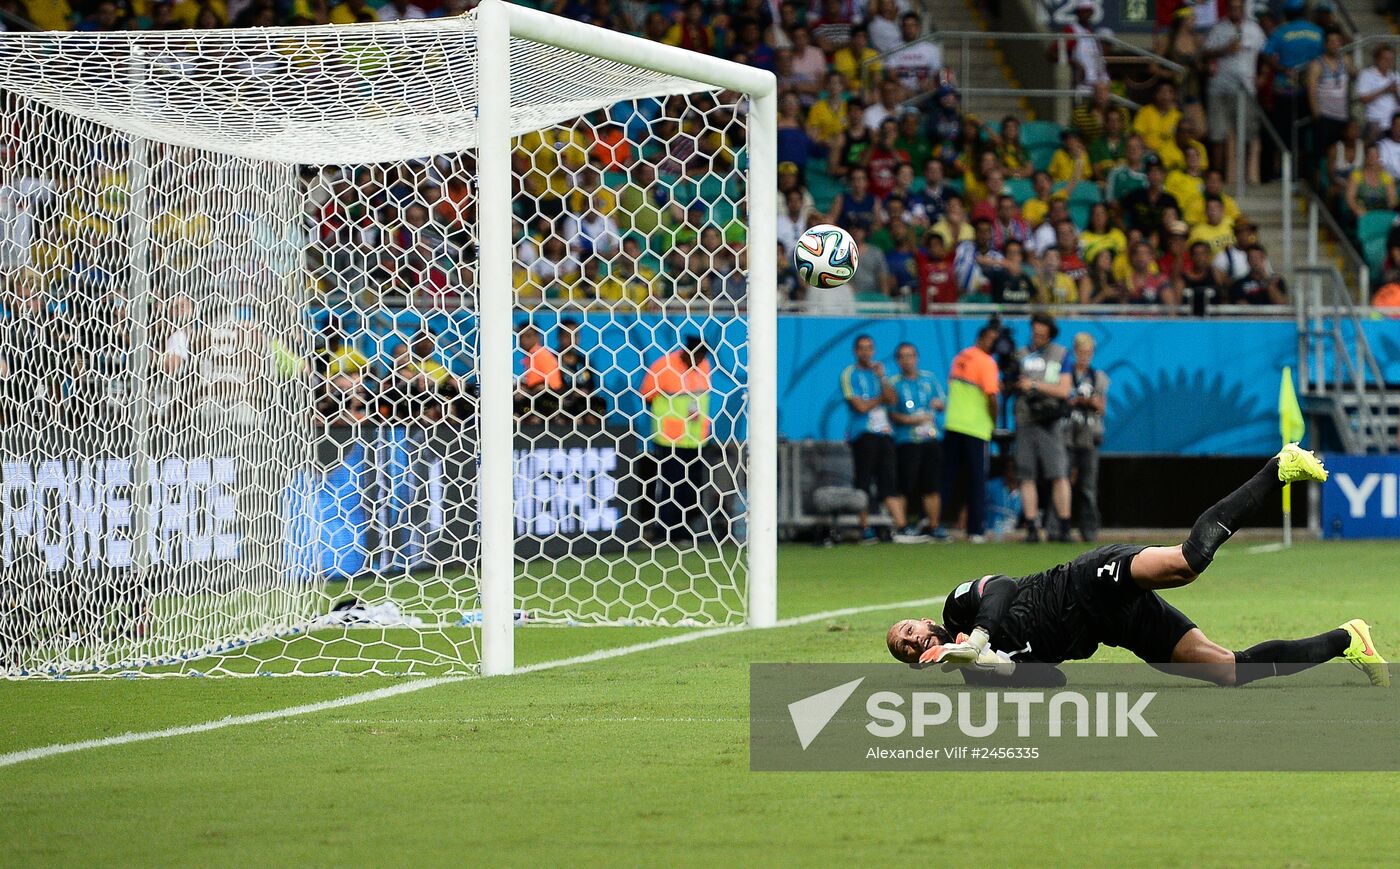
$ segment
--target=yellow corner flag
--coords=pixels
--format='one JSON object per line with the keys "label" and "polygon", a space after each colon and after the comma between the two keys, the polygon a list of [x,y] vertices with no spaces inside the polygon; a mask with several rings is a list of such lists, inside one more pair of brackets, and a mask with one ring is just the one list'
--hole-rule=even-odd
{"label": "yellow corner flag", "polygon": [[[1279,395],[1279,412],[1281,436],[1284,444],[1300,442],[1305,434],[1304,421],[1292,378],[1291,366],[1284,366],[1282,373]],[[1291,545],[1291,486],[1284,485],[1282,495],[1283,529],[1285,546]]]}

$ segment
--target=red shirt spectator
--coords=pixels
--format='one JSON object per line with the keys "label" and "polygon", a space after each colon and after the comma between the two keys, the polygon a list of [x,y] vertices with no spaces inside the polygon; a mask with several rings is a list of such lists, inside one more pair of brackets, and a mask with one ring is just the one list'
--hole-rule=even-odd
{"label": "red shirt spectator", "polygon": [[930,304],[949,304],[958,302],[959,295],[954,272],[954,256],[947,251],[947,247],[941,235],[930,232],[925,240],[928,247],[924,260],[924,269],[920,292],[921,302],[920,309],[922,313],[928,313]]}
{"label": "red shirt spectator", "polygon": [[866,153],[866,168],[869,175],[870,189],[878,198],[883,199],[891,193],[895,186],[897,170],[901,164],[911,162],[908,153],[895,145],[897,134],[897,120],[888,117],[881,124],[874,144]]}

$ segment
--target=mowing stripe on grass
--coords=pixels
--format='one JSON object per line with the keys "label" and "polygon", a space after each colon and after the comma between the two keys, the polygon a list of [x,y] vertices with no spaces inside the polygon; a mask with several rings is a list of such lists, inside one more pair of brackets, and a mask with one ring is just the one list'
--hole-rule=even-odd
{"label": "mowing stripe on grass", "polygon": [[[443,685],[477,679],[473,676],[448,676],[416,680],[395,686],[354,694],[331,700],[257,713],[222,718],[217,720],[154,731],[133,732],[111,737],[50,745],[0,755],[0,768],[29,761],[86,750],[202,733],[231,727],[299,716],[371,702]],[[743,625],[690,632],[641,643],[518,667],[514,673],[521,674],[595,662],[712,637],[750,630]],[[779,620],[774,627],[790,627],[845,616],[892,609],[919,607],[943,603],[945,596],[850,607]]]}

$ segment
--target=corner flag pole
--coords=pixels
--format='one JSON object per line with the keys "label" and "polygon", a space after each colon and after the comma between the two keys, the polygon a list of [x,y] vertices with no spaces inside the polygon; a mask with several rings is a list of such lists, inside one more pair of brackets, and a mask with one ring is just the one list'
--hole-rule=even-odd
{"label": "corner flag pole", "polygon": [[[1304,422],[1294,385],[1290,366],[1284,366],[1282,373],[1279,396],[1280,431],[1284,445],[1301,441],[1304,435]],[[1283,536],[1283,545],[1291,548],[1291,485],[1286,483],[1282,490]]]}

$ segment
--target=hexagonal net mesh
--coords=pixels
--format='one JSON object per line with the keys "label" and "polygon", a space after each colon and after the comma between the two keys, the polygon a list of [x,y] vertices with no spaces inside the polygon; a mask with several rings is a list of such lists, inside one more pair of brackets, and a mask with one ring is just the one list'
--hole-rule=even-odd
{"label": "hexagonal net mesh", "polygon": [[[0,675],[25,676],[474,672],[478,665],[477,366],[475,40],[471,18],[425,23],[226,32],[0,35]],[[513,38],[511,48],[517,323],[515,454],[516,605],[520,622],[715,625],[740,619],[745,599],[746,254],[744,98],[680,79]]]}

